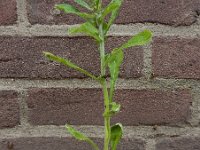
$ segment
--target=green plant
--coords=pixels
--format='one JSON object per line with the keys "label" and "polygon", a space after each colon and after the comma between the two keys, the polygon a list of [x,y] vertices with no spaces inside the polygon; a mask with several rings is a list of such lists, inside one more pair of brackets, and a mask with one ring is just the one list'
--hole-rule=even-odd
{"label": "green plant", "polygon": [[[95,40],[99,47],[100,56],[101,64],[101,73],[98,77],[89,72],[79,67],[68,60],[54,55],[54,54],[48,52],[44,52],[45,56],[49,59],[65,65],[78,71],[95,80],[101,84],[103,90],[105,110],[103,114],[104,120],[105,133],[104,142],[104,150],[116,150],[123,133],[122,124],[118,123],[111,127],[110,119],[115,114],[120,111],[120,104],[113,101],[115,86],[118,76],[121,64],[122,64],[124,55],[123,50],[129,48],[133,46],[139,46],[144,45],[151,41],[152,35],[150,31],[146,30],[134,36],[124,44],[117,48],[113,49],[111,53],[106,54],[105,49],[105,43],[107,38],[107,34],[110,28],[117,16],[119,11],[122,4],[122,0],[112,0],[108,5],[104,7],[101,0],[84,0],[74,0],[76,3],[87,10],[86,12],[82,12],[73,6],[68,4],[59,4],[55,6],[55,8],[66,13],[69,13],[77,15],[85,20],[86,22],[78,26],[70,28],[69,31],[70,34],[74,34],[81,33],[91,37]],[[66,125],[66,127],[72,136],[79,140],[85,141],[91,144],[91,145],[95,150],[99,150],[98,146],[92,140],[73,128],[69,125]],[[110,75],[110,79],[108,82],[106,75],[106,70],[109,69]],[[109,82],[109,88],[106,86]]]}

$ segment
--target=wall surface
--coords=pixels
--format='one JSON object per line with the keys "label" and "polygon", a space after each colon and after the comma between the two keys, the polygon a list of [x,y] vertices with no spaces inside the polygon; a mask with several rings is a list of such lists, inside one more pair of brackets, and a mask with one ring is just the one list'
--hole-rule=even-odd
{"label": "wall surface", "polygon": [[[46,60],[41,51],[48,51],[70,59],[84,68],[97,75],[99,71],[99,55],[94,42],[87,37],[80,36],[74,37],[68,35],[67,29],[75,24],[83,22],[79,18],[70,15],[66,16],[53,9],[54,4],[63,2],[63,0],[0,0],[0,150],[91,150],[90,146],[86,143],[78,142],[67,133],[64,127],[65,123],[73,124],[78,129],[92,138],[101,146],[103,141],[103,122],[102,118],[103,104],[103,99],[100,87],[96,82],[87,78],[81,74],[56,63]],[[121,69],[120,78],[117,84],[116,100],[123,105],[121,112],[113,118],[112,122],[122,122],[124,126],[124,137],[118,149],[120,150],[200,150],[200,27],[200,0],[125,0],[119,17],[109,33],[107,46],[108,51],[125,41],[131,36],[145,29],[151,30],[154,34],[153,42],[147,46],[131,48],[125,51],[125,61]]]}

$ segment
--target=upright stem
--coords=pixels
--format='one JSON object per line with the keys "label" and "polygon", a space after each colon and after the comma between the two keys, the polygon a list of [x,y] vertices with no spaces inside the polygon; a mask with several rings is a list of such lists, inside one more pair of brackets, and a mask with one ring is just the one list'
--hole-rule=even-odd
{"label": "upright stem", "polygon": [[94,149],[95,150],[100,150],[97,145],[97,144],[92,141],[93,140],[88,139],[88,141],[92,146]]}
{"label": "upright stem", "polygon": [[[109,150],[110,136],[111,131],[110,122],[110,116],[108,115],[110,110],[109,105],[109,97],[107,88],[107,84],[106,79],[103,78],[102,80],[102,85],[104,97],[104,105],[105,105],[104,120],[105,133],[104,142],[104,150]],[[105,41],[104,41],[105,39],[103,31],[103,27],[102,22],[99,27],[99,32],[102,39],[102,41],[100,43],[100,49],[101,65],[101,76],[104,77],[106,74],[106,70],[104,66],[105,60]]]}
{"label": "upright stem", "polygon": [[106,85],[106,80],[104,83],[103,81],[103,85],[104,101],[105,108],[104,117],[104,126],[105,130],[104,143],[104,150],[109,150],[110,136],[111,131],[110,124],[110,116],[106,114],[110,113],[109,112],[109,100],[108,93]]}

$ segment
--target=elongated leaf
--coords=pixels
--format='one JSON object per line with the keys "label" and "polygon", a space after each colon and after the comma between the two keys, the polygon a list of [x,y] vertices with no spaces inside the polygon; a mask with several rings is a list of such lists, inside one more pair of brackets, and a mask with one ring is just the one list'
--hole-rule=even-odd
{"label": "elongated leaf", "polygon": [[118,5],[118,7],[114,8],[116,9],[113,9],[112,13],[108,22],[108,26],[106,30],[106,34],[107,32],[110,28],[110,26],[111,26],[118,15],[120,8],[122,4],[123,0],[113,0],[109,3],[117,3]]}
{"label": "elongated leaf", "polygon": [[87,3],[83,0],[74,0],[75,2],[79,4],[79,5],[88,9],[89,10],[94,10],[87,4],[89,3]]}
{"label": "elongated leaf", "polygon": [[95,150],[99,150],[98,146],[89,138],[82,133],[78,131],[71,126],[69,125],[67,125],[65,126],[68,131],[72,136],[78,140],[83,141],[85,141],[89,143],[90,145],[91,143],[91,145]]}
{"label": "elongated leaf", "polygon": [[119,64],[121,64],[123,60],[123,53],[122,49],[117,48],[115,49],[111,52],[112,53],[107,56],[108,58],[107,57],[107,62],[110,63],[114,61],[115,61]]}
{"label": "elongated leaf", "polygon": [[110,71],[111,78],[110,85],[110,101],[112,102],[113,95],[114,91],[114,86],[115,88],[116,81],[118,77],[120,69],[120,67],[123,61],[124,55],[123,51],[120,49],[114,49],[110,55],[110,57],[109,55],[106,61],[108,62],[108,66]]}
{"label": "elongated leaf", "polygon": [[108,25],[105,21],[103,24],[103,29],[104,35],[106,35],[108,27]]}
{"label": "elongated leaf", "polygon": [[83,13],[77,13],[78,16],[86,20],[87,21],[92,20],[90,19],[94,19],[95,16],[93,14]]}
{"label": "elongated leaf", "polygon": [[77,15],[82,18],[86,20],[93,19],[95,16],[93,14],[83,13],[78,10],[78,9],[71,5],[67,4],[59,4],[55,5],[55,8],[59,10],[64,11],[66,13],[74,14]]}
{"label": "elongated leaf", "polygon": [[113,1],[115,2],[111,2],[103,11],[102,16],[103,18],[107,15],[109,14],[114,10],[119,8],[120,7],[120,3],[117,1]]}
{"label": "elongated leaf", "polygon": [[90,77],[93,79],[97,80],[98,82],[99,80],[99,79],[87,71],[79,67],[73,63],[72,63],[68,60],[54,55],[51,53],[47,52],[43,52],[45,56],[49,59],[53,61],[55,61],[64,65],[70,68],[72,68]]}
{"label": "elongated leaf", "polygon": [[123,129],[122,124],[119,123],[111,127],[111,140],[110,138],[111,142],[111,150],[116,150],[117,149],[117,145],[118,145],[122,137],[123,133]]}
{"label": "elongated leaf", "polygon": [[120,49],[124,49],[135,46],[141,46],[146,44],[150,42],[152,38],[152,34],[151,31],[147,30],[145,30],[141,32],[140,33],[134,36],[126,43],[121,46]]}
{"label": "elongated leaf", "polygon": [[66,125],[66,127],[69,133],[78,140],[85,141],[89,140],[88,139],[88,137],[87,137],[83,134],[76,130],[71,126],[70,125]]}
{"label": "elongated leaf", "polygon": [[71,5],[67,4],[57,4],[56,6],[55,4],[55,8],[59,10],[64,11],[65,13],[69,13],[76,14],[81,12],[78,10],[78,9]]}
{"label": "elongated leaf", "polygon": [[102,6],[102,0],[95,0],[95,3],[98,10],[99,8],[99,11]]}
{"label": "elongated leaf", "polygon": [[98,31],[91,23],[87,22],[85,23],[84,23],[77,27],[73,27],[69,29],[70,34],[84,33],[85,34],[92,37],[98,41],[99,41],[101,40],[98,35]]}

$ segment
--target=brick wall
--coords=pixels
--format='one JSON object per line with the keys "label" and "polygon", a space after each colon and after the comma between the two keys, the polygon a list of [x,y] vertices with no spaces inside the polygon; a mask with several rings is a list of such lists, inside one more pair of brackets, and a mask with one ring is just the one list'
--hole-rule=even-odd
{"label": "brick wall", "polygon": [[[95,74],[99,74],[99,55],[96,49],[95,43],[86,37],[69,37],[66,31],[69,26],[83,22],[74,16],[65,16],[53,10],[53,4],[63,2],[63,0],[0,0],[0,150],[91,150],[90,146],[86,143],[76,141],[66,132],[63,126],[66,122],[72,124],[92,138],[101,146],[103,141],[103,122],[102,118],[103,100],[101,89],[97,83],[74,71],[56,63],[47,61],[43,56],[41,51],[49,51],[69,59]],[[125,125],[124,136],[118,150],[195,150],[200,149],[200,56],[200,0],[125,0],[120,15],[110,32],[107,47],[108,51],[126,40],[132,35],[144,29],[150,29],[154,34],[153,42],[147,46],[131,48],[125,51],[125,60],[122,66],[119,81],[117,85],[116,101],[122,104],[122,111],[112,119],[112,122],[121,122]]]}

